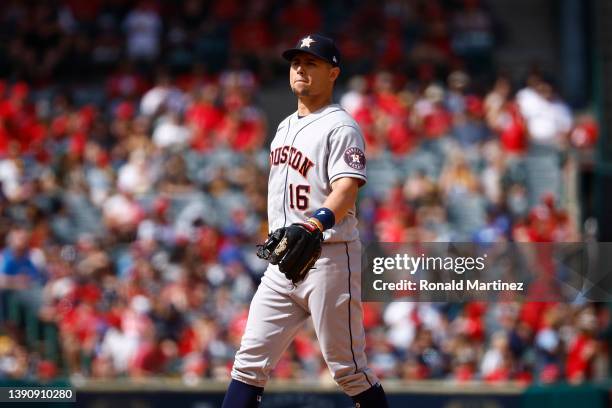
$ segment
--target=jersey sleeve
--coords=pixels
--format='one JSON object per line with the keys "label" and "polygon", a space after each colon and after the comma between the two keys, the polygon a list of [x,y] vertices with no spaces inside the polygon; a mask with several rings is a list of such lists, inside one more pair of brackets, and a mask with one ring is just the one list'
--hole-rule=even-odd
{"label": "jersey sleeve", "polygon": [[364,139],[360,131],[357,127],[350,125],[343,125],[333,130],[330,135],[328,141],[329,150],[328,163],[328,177],[330,184],[339,178],[346,177],[356,178],[360,181],[359,185],[361,186],[365,184],[367,180],[366,171],[366,165],[365,146]]}

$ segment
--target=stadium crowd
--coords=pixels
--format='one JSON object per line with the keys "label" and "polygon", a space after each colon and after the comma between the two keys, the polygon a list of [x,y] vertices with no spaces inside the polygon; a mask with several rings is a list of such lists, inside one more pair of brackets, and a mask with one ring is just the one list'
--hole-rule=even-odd
{"label": "stadium crowd", "polygon": [[[246,322],[249,303],[266,265],[255,256],[255,247],[267,234],[266,194],[268,125],[258,100],[261,84],[271,77],[279,49],[303,32],[331,26],[340,10],[300,0],[283,7],[272,1],[251,2],[245,13],[237,1],[209,2],[186,1],[177,13],[165,13],[157,3],[110,1],[36,3],[25,20],[21,1],[2,6],[2,20],[19,25],[7,49],[7,77],[0,85],[0,378],[53,378],[59,376],[98,378],[172,376],[193,384],[204,378],[226,380]],[[382,8],[375,2],[362,2],[347,23],[359,26],[374,13],[385,13],[384,34],[368,30],[341,30],[357,36],[340,36],[340,47],[354,72],[338,100],[361,124],[367,141],[369,180],[358,202],[363,242],[501,241],[536,242],[581,241],[581,227],[567,205],[573,200],[564,185],[569,150],[593,146],[598,130],[592,118],[574,116],[547,77],[534,72],[518,90],[502,75],[484,92],[473,63],[490,57],[493,41],[492,20],[477,1],[463,1],[453,9],[443,2],[386,2]],[[365,303],[368,354],[372,368],[383,378],[544,382],[588,380],[606,374],[608,311],[604,304],[566,304],[557,302],[451,303]],[[330,380],[311,326],[304,327],[275,370],[275,377]],[[56,327],[60,354],[51,354],[37,335],[32,343],[21,319],[11,319],[15,309],[35,312],[38,327]],[[71,74],[86,88],[90,76],[108,69],[100,98],[85,104],[76,90],[66,91],[58,85]],[[163,57],[170,61],[150,78],[140,68]],[[466,63],[442,76],[436,67],[452,65],[455,58]],[[422,60],[411,72],[401,65]],[[273,37],[274,24],[288,32]],[[217,61],[220,67],[202,66],[200,61]],[[372,38],[383,38],[375,48]],[[271,25],[263,16],[275,16]],[[181,64],[193,70],[174,69]]]}
{"label": "stadium crowd", "polygon": [[173,69],[190,71],[194,66],[201,70],[218,72],[225,67],[242,61],[264,81],[274,78],[274,74],[284,71],[284,65],[279,57],[281,51],[291,46],[306,32],[323,31],[335,37],[343,53],[344,69],[347,74],[371,72],[376,69],[393,69],[400,73],[410,67],[424,77],[432,77],[432,67],[462,62],[472,73],[489,68],[498,30],[491,16],[479,0],[398,1],[346,0],[327,2],[312,0],[293,0],[289,1],[259,0],[245,3],[238,1],[187,0],[178,4],[156,0],[54,0],[46,2],[7,1],[0,5],[0,34],[7,46],[0,48],[0,74],[17,76],[39,84],[49,84],[59,80],[87,78],[116,70],[122,72],[126,58],[136,67],[145,70],[150,69],[150,64],[162,61]]}

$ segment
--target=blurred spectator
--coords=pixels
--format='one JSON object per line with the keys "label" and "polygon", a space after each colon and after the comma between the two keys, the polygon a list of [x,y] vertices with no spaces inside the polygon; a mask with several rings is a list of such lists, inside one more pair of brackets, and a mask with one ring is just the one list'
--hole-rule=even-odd
{"label": "blurred spectator", "polygon": [[155,59],[160,52],[160,47],[162,22],[153,2],[148,0],[144,0],[138,2],[136,7],[128,13],[123,24],[126,33],[127,51],[128,58],[138,61],[149,62]]}
{"label": "blurred spectator", "polygon": [[168,111],[175,114],[179,114],[183,112],[185,107],[185,99],[181,90],[172,84],[172,80],[168,73],[161,71],[158,76],[156,85],[144,94],[140,103],[140,113],[147,117],[155,117]]}
{"label": "blurred spectator", "polygon": [[130,160],[119,169],[117,179],[117,186],[119,190],[138,195],[146,193],[151,188],[152,184],[151,174],[149,170],[145,151],[140,150],[133,150],[130,155]]}
{"label": "blurred spectator", "polygon": [[577,322],[578,334],[577,332],[569,345],[566,366],[566,373],[568,380],[572,383],[579,383],[592,378],[593,374],[593,361],[597,351],[597,344],[594,335],[597,325],[596,315],[590,310],[585,310],[577,316]]}
{"label": "blurred spectator", "polygon": [[192,147],[198,151],[203,152],[212,150],[215,146],[215,142],[217,138],[216,134],[223,119],[223,112],[217,104],[217,100],[219,91],[218,86],[210,84],[205,86],[198,92],[190,108],[187,110],[185,120],[191,129],[192,135]]}
{"label": "blurred spectator", "polygon": [[350,114],[354,116],[364,105],[366,103],[365,98],[366,100],[367,83],[365,78],[361,76],[353,76],[348,83],[348,91],[344,93],[340,101],[340,105]]}
{"label": "blurred spectator", "polygon": [[15,340],[8,336],[4,335],[0,337],[0,378],[7,379],[18,379],[25,378],[30,374],[29,369],[29,356],[26,348],[16,343]]}
{"label": "blurred spectator", "polygon": [[547,145],[562,147],[567,144],[567,138],[572,126],[572,120],[571,113],[568,106],[558,97],[551,81],[535,74],[531,74],[526,87],[520,90],[517,94],[517,102],[522,115],[525,119],[526,126],[529,136],[535,142]]}
{"label": "blurred spectator", "polygon": [[500,141],[505,151],[512,154],[517,154],[524,153],[527,147],[527,130],[518,105],[514,100],[510,98],[511,86],[510,81],[504,77],[499,77],[493,88],[486,97],[484,103],[485,114],[488,125],[499,134]]}
{"label": "blurred spectator", "polygon": [[9,234],[7,238],[7,246],[2,253],[2,266],[0,270],[0,287],[5,289],[22,290],[34,288],[42,284],[44,279],[41,269],[44,260],[44,256],[41,252],[30,249],[30,233],[23,229],[13,229]]}
{"label": "blurred spectator", "polygon": [[558,308],[550,308],[545,313],[542,326],[538,331],[535,337],[535,342],[537,353],[537,368],[539,372],[539,380],[544,383],[551,383],[557,381],[561,378],[562,373],[560,365],[562,357],[563,350],[561,337],[558,331],[561,318]]}
{"label": "blurred spectator", "polygon": [[188,145],[191,137],[190,135],[190,131],[181,121],[177,113],[170,113],[159,119],[160,123],[155,129],[153,133],[153,141],[156,146],[160,148],[179,149]]}
{"label": "blurred spectator", "polygon": [[570,135],[570,141],[573,146],[584,149],[593,148],[597,141],[599,131],[597,123],[594,117],[589,114],[584,114],[576,118],[576,125]]}
{"label": "blurred spectator", "polygon": [[504,332],[499,332],[492,335],[490,348],[486,351],[482,359],[480,371],[483,378],[488,381],[497,381],[502,380],[506,381],[510,379],[512,367],[509,363],[511,359],[507,336]]}
{"label": "blurred spectator", "polygon": [[141,207],[135,200],[132,194],[126,191],[121,191],[109,197],[103,204],[103,214],[105,223],[109,229],[124,239],[128,239],[135,231],[138,224],[141,220],[143,216],[143,211]]}
{"label": "blurred spectator", "polygon": [[26,194],[26,185],[24,185],[23,161],[19,155],[19,148],[16,143],[12,143],[7,147],[8,153],[4,159],[0,160],[0,180],[2,188],[2,193],[8,200],[17,202],[22,200]]}
{"label": "blurred spectator", "polygon": [[425,89],[423,97],[416,102],[414,107],[416,124],[417,128],[429,139],[433,139],[448,135],[452,122],[452,118],[450,114],[445,108],[443,103],[445,90],[440,86],[433,83]]}

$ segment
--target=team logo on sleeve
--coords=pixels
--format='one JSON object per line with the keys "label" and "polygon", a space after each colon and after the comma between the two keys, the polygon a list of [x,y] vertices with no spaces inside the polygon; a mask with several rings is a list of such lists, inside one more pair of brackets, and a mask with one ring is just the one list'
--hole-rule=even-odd
{"label": "team logo on sleeve", "polygon": [[345,150],[344,159],[347,164],[352,168],[358,170],[364,170],[366,163],[366,159],[364,154],[360,148],[356,147],[351,147]]}

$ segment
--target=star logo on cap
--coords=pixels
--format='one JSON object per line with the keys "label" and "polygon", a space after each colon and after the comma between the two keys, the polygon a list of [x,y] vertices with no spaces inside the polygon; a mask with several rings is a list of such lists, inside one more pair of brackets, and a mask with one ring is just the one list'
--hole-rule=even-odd
{"label": "star logo on cap", "polygon": [[312,43],[316,41],[309,36],[308,36],[301,40],[301,43],[300,48],[309,48],[311,44]]}

